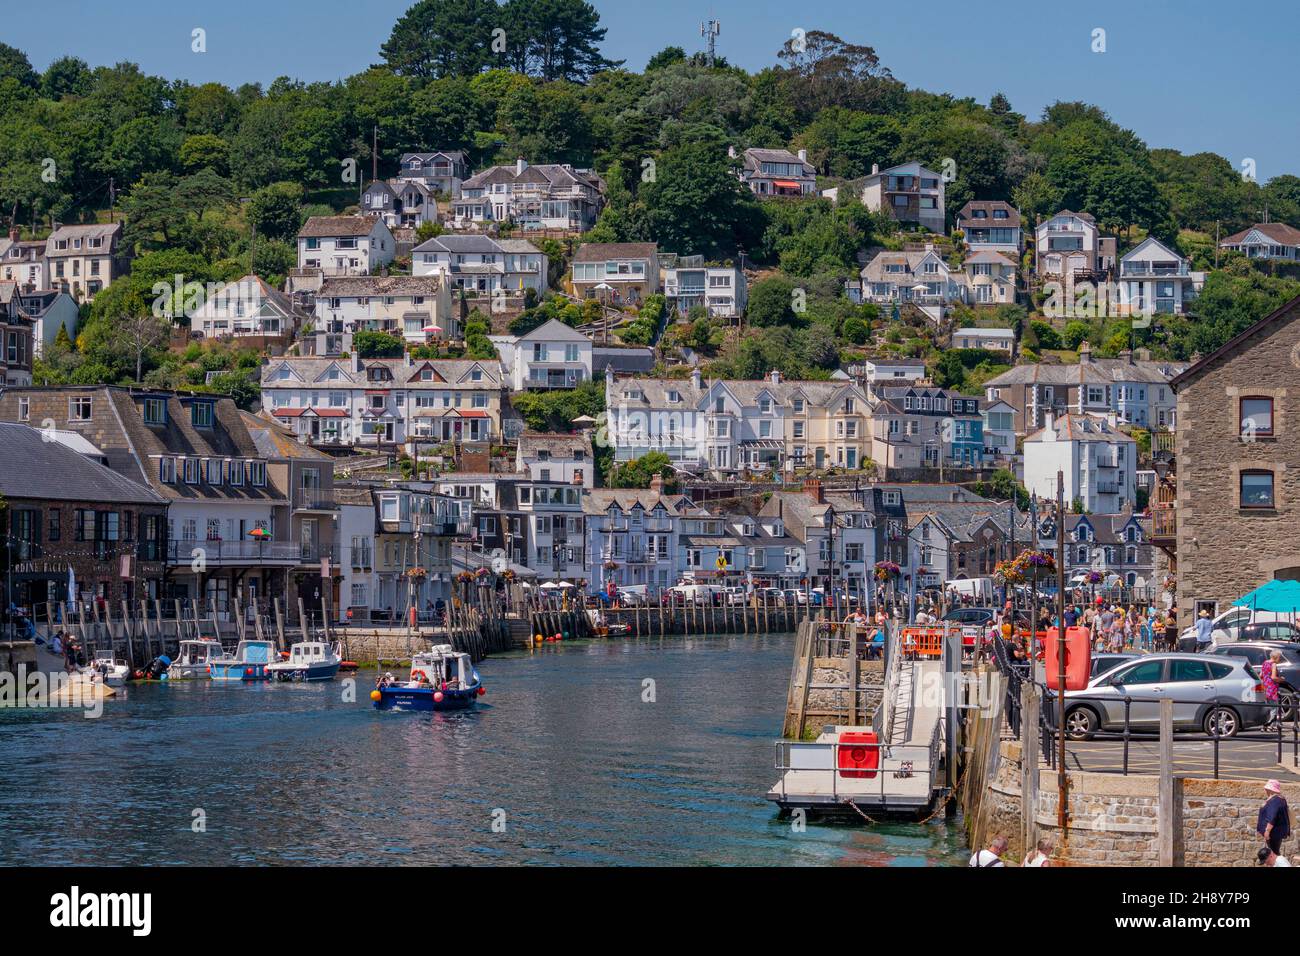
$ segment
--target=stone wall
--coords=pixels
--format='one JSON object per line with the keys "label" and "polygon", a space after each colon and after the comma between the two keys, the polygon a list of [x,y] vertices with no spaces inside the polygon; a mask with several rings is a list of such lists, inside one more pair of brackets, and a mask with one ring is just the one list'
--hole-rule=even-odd
{"label": "stone wall", "polygon": [[[812,679],[813,688],[809,693],[806,716],[810,718],[835,718],[838,723],[849,702],[849,676],[847,658],[815,658]],[[866,723],[883,700],[883,669],[881,660],[859,661],[858,686],[858,723]],[[834,685],[827,688],[821,685]]]}
{"label": "stone wall", "polygon": [[[1178,606],[1182,625],[1191,622],[1196,600],[1217,601],[1221,613],[1238,597],[1275,576],[1275,572],[1300,567],[1300,543],[1294,535],[1300,492],[1300,407],[1293,413],[1290,403],[1300,390],[1285,387],[1300,375],[1300,309],[1293,308],[1206,367],[1178,389],[1176,450],[1177,500]],[[1241,509],[1239,482],[1243,469],[1262,469],[1274,474],[1274,509]],[[1273,399],[1273,434],[1243,434],[1239,403],[1245,396]]]}
{"label": "stone wall", "polygon": [[[1159,810],[1158,777],[1147,774],[1130,775],[1074,772],[1068,773],[1070,821],[1068,847],[1063,846],[1057,825],[1057,771],[1040,767],[1035,819],[1040,837],[1054,838],[1057,845],[1056,858],[1071,866],[1159,866]],[[1172,820],[1174,865],[1197,866],[1252,866],[1261,843],[1254,831],[1258,811],[1265,799],[1261,781],[1175,778]],[[1010,842],[1007,859],[1018,861],[1025,857],[1019,742],[1002,743],[997,770],[987,787],[982,819],[974,831],[985,846],[996,835],[1005,835]],[[1293,808],[1300,808],[1300,783],[1283,782],[1283,791]],[[1289,857],[1300,851],[1300,842],[1295,835],[1283,843],[1283,854]]]}

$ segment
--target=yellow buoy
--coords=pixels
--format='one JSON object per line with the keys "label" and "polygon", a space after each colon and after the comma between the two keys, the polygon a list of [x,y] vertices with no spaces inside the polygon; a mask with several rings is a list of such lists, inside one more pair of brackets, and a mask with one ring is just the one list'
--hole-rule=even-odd
{"label": "yellow buoy", "polygon": [[376,689],[371,692],[370,696],[373,701],[379,701],[382,699],[382,695],[380,691]]}
{"label": "yellow buoy", "polygon": [[540,644],[544,640],[542,634],[536,634],[534,639],[536,643]]}

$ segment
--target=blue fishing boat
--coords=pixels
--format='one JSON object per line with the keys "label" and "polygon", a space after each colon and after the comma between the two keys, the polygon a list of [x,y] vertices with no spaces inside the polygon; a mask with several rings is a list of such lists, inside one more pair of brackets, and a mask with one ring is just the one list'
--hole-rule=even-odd
{"label": "blue fishing boat", "polygon": [[240,640],[234,655],[225,654],[208,662],[212,681],[265,681],[271,678],[269,667],[277,658],[273,642],[266,640]]}
{"label": "blue fishing boat", "polygon": [[444,711],[461,710],[472,707],[477,699],[485,693],[480,677],[474,668],[469,654],[456,651],[451,645],[436,645],[428,651],[415,654],[411,665],[410,678],[404,682],[396,681],[391,674],[381,675],[371,696],[376,709],[430,711]]}

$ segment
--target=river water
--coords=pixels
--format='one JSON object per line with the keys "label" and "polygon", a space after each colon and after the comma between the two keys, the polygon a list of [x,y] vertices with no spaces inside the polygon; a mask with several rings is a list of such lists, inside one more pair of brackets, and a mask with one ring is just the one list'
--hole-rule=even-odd
{"label": "river water", "polygon": [[448,715],[378,713],[369,704],[374,672],[357,675],[354,702],[344,701],[347,684],[225,686],[197,681],[132,686],[94,721],[74,712],[0,710],[0,864],[352,864],[827,865],[831,866],[954,865],[967,855],[958,823],[889,824],[870,829],[812,824],[799,833],[763,797],[775,779],[773,739],[779,732],[792,651],[792,636],[563,643],[491,658],[478,666],[488,691],[476,711]]}

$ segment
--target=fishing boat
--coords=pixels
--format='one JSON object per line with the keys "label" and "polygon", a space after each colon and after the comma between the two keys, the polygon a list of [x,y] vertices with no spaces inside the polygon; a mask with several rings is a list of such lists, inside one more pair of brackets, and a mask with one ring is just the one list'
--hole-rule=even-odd
{"label": "fishing boat", "polygon": [[130,673],[130,668],[126,662],[115,658],[112,649],[97,651],[91,666],[92,671],[100,675],[104,683],[113,686],[120,686],[125,683]]}
{"label": "fishing boat", "polygon": [[471,708],[478,697],[485,693],[480,677],[474,668],[469,654],[456,651],[451,645],[436,645],[429,650],[415,654],[412,661],[409,680],[402,682],[395,681],[389,673],[381,677],[370,697],[378,709],[433,711],[447,711]]}
{"label": "fishing boat", "polygon": [[180,641],[179,653],[168,669],[168,679],[208,679],[210,662],[222,657],[224,653],[221,643],[213,638],[201,638]]}
{"label": "fishing boat", "polygon": [[269,680],[271,676],[269,667],[277,658],[273,642],[266,640],[241,640],[233,656],[226,653],[208,662],[212,681],[262,681]]}
{"label": "fishing boat", "polygon": [[283,682],[292,681],[314,681],[331,680],[337,675],[341,662],[338,645],[320,641],[307,641],[293,644],[287,659],[274,662],[269,665],[268,669],[275,680]]}

